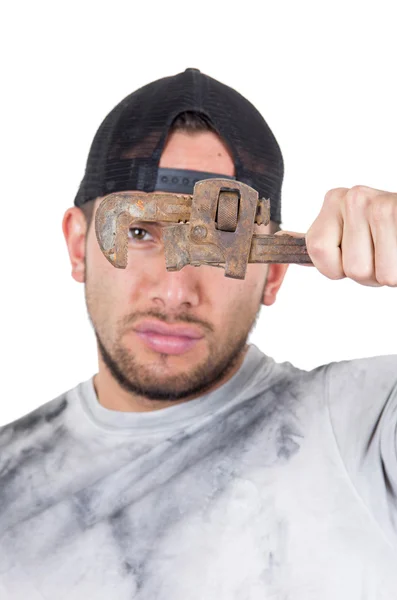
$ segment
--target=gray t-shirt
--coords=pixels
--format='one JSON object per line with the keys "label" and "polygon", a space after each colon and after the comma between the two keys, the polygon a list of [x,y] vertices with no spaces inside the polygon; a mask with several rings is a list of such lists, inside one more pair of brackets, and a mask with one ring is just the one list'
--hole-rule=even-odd
{"label": "gray t-shirt", "polygon": [[397,600],[397,355],[334,363],[306,372],[286,363],[278,364],[251,344],[241,368],[226,384],[205,396],[179,405],[147,413],[123,413],[103,408],[98,402],[91,379],[0,430],[0,599],[30,600]]}

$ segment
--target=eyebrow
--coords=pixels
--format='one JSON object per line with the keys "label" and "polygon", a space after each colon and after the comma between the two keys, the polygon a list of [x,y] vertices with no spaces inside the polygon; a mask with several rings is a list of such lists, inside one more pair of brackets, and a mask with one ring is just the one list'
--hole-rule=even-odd
{"label": "eyebrow", "polygon": [[163,228],[169,226],[177,225],[178,223],[170,221],[153,221],[137,220],[133,222],[131,226],[143,225],[148,226],[157,226],[161,228]]}

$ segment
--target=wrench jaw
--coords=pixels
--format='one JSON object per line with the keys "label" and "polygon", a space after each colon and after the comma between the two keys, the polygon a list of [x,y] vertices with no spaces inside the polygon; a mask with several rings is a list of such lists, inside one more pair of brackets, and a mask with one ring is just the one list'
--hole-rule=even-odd
{"label": "wrench jaw", "polygon": [[183,224],[166,226],[162,231],[162,237],[164,244],[164,248],[166,267],[167,271],[178,271],[187,265],[192,264],[191,257],[189,250],[189,225]]}
{"label": "wrench jaw", "polygon": [[95,219],[95,230],[98,243],[102,252],[107,260],[116,268],[126,268],[128,260],[128,232],[135,222],[149,222],[162,221],[174,223],[180,221],[188,221],[191,211],[192,197],[188,195],[171,195],[167,193],[155,193],[151,194],[127,191],[111,194],[104,197],[96,212]]}
{"label": "wrench jaw", "polygon": [[[196,182],[194,192],[190,223],[190,242],[192,246],[192,255],[193,263],[214,264],[224,263],[225,276],[237,279],[244,279],[250,252],[256,214],[258,206],[258,194],[254,189],[243,183],[220,178]],[[221,229],[220,223],[228,222],[227,231]]]}
{"label": "wrench jaw", "polygon": [[[190,224],[182,224],[165,228],[163,234],[166,265],[167,270],[173,271],[178,270],[189,264],[196,266],[204,265],[219,266],[224,268],[226,277],[244,280],[250,252],[255,219],[258,208],[258,193],[244,183],[218,178],[197,182],[194,189],[190,220]],[[262,207],[261,219],[266,222],[268,216]]]}
{"label": "wrench jaw", "polygon": [[95,218],[95,230],[98,243],[102,252],[107,260],[116,268],[126,268],[128,257],[128,231],[134,221],[145,218],[147,221],[149,215],[156,211],[151,202],[144,202],[144,195],[138,194],[132,199],[130,193],[121,193],[106,196],[102,201],[98,207]]}

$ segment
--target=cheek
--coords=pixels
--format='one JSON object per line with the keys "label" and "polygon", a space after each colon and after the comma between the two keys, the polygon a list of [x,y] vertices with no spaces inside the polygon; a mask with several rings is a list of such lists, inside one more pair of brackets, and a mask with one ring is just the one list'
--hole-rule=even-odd
{"label": "cheek", "polygon": [[223,276],[222,287],[230,293],[240,298],[251,299],[255,302],[258,296],[261,292],[266,279],[267,265],[248,264],[247,267],[244,280],[241,280],[229,278]]}
{"label": "cheek", "polygon": [[120,269],[113,266],[104,256],[101,251],[94,234],[87,249],[86,270],[86,290],[87,296],[90,302],[91,308],[95,308],[96,312],[109,317],[111,313],[117,317],[122,312],[124,304],[127,304],[131,290],[134,286],[134,276],[132,268]]}
{"label": "cheek", "polygon": [[[202,283],[206,288],[211,296],[211,303],[215,312],[219,314],[220,321],[226,319],[227,315],[239,313],[244,314],[250,313],[257,310],[262,298],[262,293],[266,274],[266,270],[263,265],[250,265],[247,269],[245,280],[241,280],[225,277],[224,270],[213,267],[206,267],[206,276]],[[261,269],[253,268],[259,266]]]}
{"label": "cheek", "polygon": [[262,296],[267,279],[268,272],[269,266],[266,264],[249,264],[247,268],[245,282],[249,294],[254,295],[255,299],[260,301],[262,300]]}
{"label": "cheek", "polygon": [[161,279],[161,275],[164,270],[164,258],[156,260],[139,257],[129,257],[128,263],[125,269],[116,268],[104,257],[97,243],[91,250],[87,264],[87,278],[86,282],[87,292],[93,312],[104,322],[108,321],[113,323],[134,310],[147,310],[152,286]]}

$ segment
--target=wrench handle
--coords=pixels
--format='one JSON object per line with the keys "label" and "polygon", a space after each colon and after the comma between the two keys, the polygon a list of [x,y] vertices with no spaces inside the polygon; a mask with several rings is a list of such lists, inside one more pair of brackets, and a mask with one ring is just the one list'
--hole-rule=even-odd
{"label": "wrench handle", "polygon": [[301,237],[297,238],[286,234],[282,235],[253,235],[249,258],[249,263],[279,263],[302,264],[313,264],[307,250],[305,238]]}

